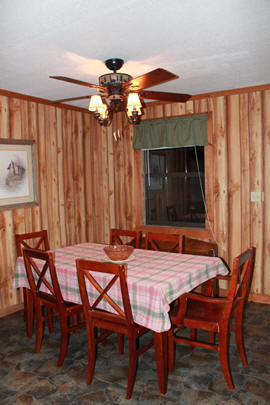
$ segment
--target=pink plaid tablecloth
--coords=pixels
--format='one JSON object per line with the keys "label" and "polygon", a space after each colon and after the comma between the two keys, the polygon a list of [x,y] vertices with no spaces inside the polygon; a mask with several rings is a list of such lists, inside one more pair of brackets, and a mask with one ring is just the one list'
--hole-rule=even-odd
{"label": "pink plaid tablecloth", "polygon": [[[222,260],[217,257],[200,256],[135,249],[133,256],[128,262],[127,280],[134,321],[156,332],[163,332],[170,329],[169,304],[181,295],[191,290],[207,280],[219,274],[223,275],[227,274],[228,270]],[[81,258],[101,261],[106,260],[103,244],[89,243],[81,244],[55,250],[55,265],[62,293],[65,300],[81,303],[76,271],[75,258]],[[22,257],[17,259],[13,284],[13,288],[24,287],[29,287],[25,269]],[[116,299],[120,292],[116,291]]]}

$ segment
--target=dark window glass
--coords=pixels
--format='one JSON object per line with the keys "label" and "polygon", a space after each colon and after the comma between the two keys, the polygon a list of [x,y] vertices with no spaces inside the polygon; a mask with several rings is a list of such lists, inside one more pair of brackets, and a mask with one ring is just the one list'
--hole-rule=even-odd
{"label": "dark window glass", "polygon": [[204,147],[184,147],[183,148],[152,150],[145,151],[145,168],[146,210],[146,224],[180,227],[195,227],[204,228],[205,224],[205,208],[203,198],[205,186],[204,173]]}

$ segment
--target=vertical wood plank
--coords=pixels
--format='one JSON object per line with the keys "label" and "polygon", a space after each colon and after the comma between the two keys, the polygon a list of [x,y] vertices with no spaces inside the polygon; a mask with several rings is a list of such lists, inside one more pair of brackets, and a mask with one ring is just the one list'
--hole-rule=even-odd
{"label": "vertical wood plank", "polygon": [[103,128],[101,135],[101,144],[100,157],[102,176],[102,183],[100,184],[102,187],[103,219],[102,223],[103,225],[102,242],[107,244],[110,239],[110,223],[109,212],[110,214],[109,205],[109,186],[108,163],[108,132],[107,128]]}
{"label": "vertical wood plank", "polygon": [[72,134],[72,116],[71,111],[65,110],[63,116],[63,150],[64,168],[63,166],[64,174],[64,182],[65,204],[65,211],[66,219],[65,217],[66,231],[66,240],[68,245],[72,245],[76,243],[75,227],[74,220],[74,202],[73,198],[74,194],[73,173],[72,174],[73,162]]}
{"label": "vertical wood plank", "polygon": [[56,128],[57,144],[57,160],[58,180],[58,184],[59,206],[59,211],[60,233],[60,246],[64,247],[67,243],[66,238],[65,215],[65,202],[64,183],[63,160],[64,162],[63,143],[62,135],[63,133],[62,109],[58,108],[56,110],[56,120],[57,124]]}
{"label": "vertical wood plank", "polygon": [[[36,163],[36,168],[38,168],[39,156],[38,155],[38,149],[37,145],[39,137],[38,136],[38,114],[37,116],[38,107],[37,103],[33,102],[29,102],[28,105],[28,128],[29,126],[28,133],[29,139],[33,139],[35,142],[34,152],[35,156],[34,156]],[[38,205],[31,208],[32,224],[32,229],[30,230],[36,231],[41,230],[41,225],[40,220],[41,214],[40,209],[40,205]],[[39,176],[38,169],[36,170],[37,186],[39,183]]]}
{"label": "vertical wood plank", "polygon": [[214,197],[213,197],[215,221],[215,233],[220,249],[220,254],[226,260],[228,260],[228,188],[227,155],[227,139],[226,116],[226,97],[218,97],[213,100],[214,128],[213,139],[215,146],[215,150],[214,175],[215,179],[214,184]]}
{"label": "vertical wood plank", "polygon": [[241,253],[241,217],[242,219],[241,210],[241,166],[240,135],[239,110],[239,95],[233,95],[228,97],[228,117],[227,122],[228,144],[228,178],[229,200],[229,226],[228,230],[229,234],[228,243],[228,251],[229,253],[228,258],[229,262],[232,262],[233,258],[237,256]]}
{"label": "vertical wood plank", "polygon": [[46,141],[45,118],[45,106],[42,104],[38,104],[38,132],[39,136],[38,149],[39,185],[39,192],[41,216],[41,228],[49,231],[48,212],[47,189],[47,181],[46,168],[47,164],[46,153]]}
{"label": "vertical wood plank", "polygon": [[59,200],[58,195],[58,178],[57,155],[57,145],[56,122],[56,111],[55,107],[47,106],[45,108],[45,115],[46,119],[45,123],[46,133],[46,157],[47,155],[46,164],[47,188],[47,199],[48,217],[49,231],[50,247],[54,249],[59,248],[61,243],[60,230],[59,214],[58,203]]}
{"label": "vertical wood plank", "polygon": [[264,163],[263,173],[264,177],[263,179],[264,183],[264,219],[263,223],[264,229],[264,244],[263,248],[264,256],[264,265],[262,270],[263,274],[262,287],[262,294],[270,295],[270,273],[268,269],[270,268],[270,197],[270,155],[270,90],[266,90],[263,94],[263,111],[264,133],[264,145],[263,149],[264,157],[263,161]]}
{"label": "vertical wood plank", "polygon": [[[115,205],[115,185],[114,180],[115,176],[114,147],[114,142],[115,142],[113,134],[112,126],[110,126],[107,131],[108,137],[108,191],[109,205],[109,209],[110,217],[109,215],[110,223],[110,229],[116,227]],[[107,240],[108,244],[109,240]]]}
{"label": "vertical wood plank", "polygon": [[84,114],[83,118],[84,138],[84,160],[85,164],[84,168],[85,186],[85,197],[86,215],[87,241],[94,242],[94,229],[95,221],[93,207],[93,174],[92,170],[93,150],[92,141],[94,129],[94,122],[93,117],[88,114]]}
{"label": "vertical wood plank", "polygon": [[241,172],[241,238],[242,252],[251,246],[250,241],[250,198],[250,156],[249,133],[249,109],[248,94],[240,94],[240,114],[239,112],[240,120],[240,150]]}
{"label": "vertical wood plank", "polygon": [[[250,138],[250,184],[251,192],[254,191],[263,192],[263,149],[262,126],[262,99],[261,92],[249,93],[249,116]],[[263,282],[263,263],[264,259],[263,254],[264,249],[263,236],[263,202],[251,202],[250,216],[251,236],[251,244],[257,248],[256,253],[256,264],[255,262],[256,269],[261,269],[254,272],[253,281],[253,286],[256,293],[257,293],[263,290],[262,284]]]}

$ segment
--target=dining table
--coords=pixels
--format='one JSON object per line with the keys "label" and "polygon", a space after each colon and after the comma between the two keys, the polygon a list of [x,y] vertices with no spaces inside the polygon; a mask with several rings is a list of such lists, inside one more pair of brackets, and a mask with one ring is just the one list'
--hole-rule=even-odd
{"label": "dining table", "polygon": [[[218,275],[226,275],[229,270],[221,258],[217,257],[203,256],[139,249],[134,249],[133,253],[125,262],[127,266],[127,281],[131,306],[134,320],[138,324],[144,326],[153,331],[154,336],[155,354],[159,388],[161,393],[165,394],[167,390],[168,374],[168,331],[171,327],[169,312],[171,303],[184,294],[192,290],[208,280]],[[78,284],[75,259],[80,258],[98,261],[109,261],[104,251],[105,244],[86,242],[53,250],[55,257],[55,266],[63,298],[69,302],[82,303]],[[13,282],[13,288],[29,287],[23,257],[18,257],[16,263]]]}

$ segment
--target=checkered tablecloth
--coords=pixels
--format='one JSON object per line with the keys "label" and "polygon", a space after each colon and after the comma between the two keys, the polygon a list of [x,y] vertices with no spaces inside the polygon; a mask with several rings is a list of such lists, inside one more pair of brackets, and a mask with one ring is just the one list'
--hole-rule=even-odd
{"label": "checkered tablecloth", "polygon": [[[127,280],[134,321],[156,332],[168,331],[170,327],[169,304],[181,295],[191,290],[207,280],[219,274],[223,275],[227,274],[228,270],[222,260],[217,257],[200,256],[135,249],[131,258],[127,264]],[[63,298],[71,302],[81,303],[76,271],[75,258],[81,258],[102,261],[106,260],[103,244],[85,243],[55,250],[55,265]],[[29,287],[25,269],[22,257],[18,257],[16,265],[13,283],[13,288],[24,287]],[[115,293],[117,298],[120,292],[119,288]]]}

